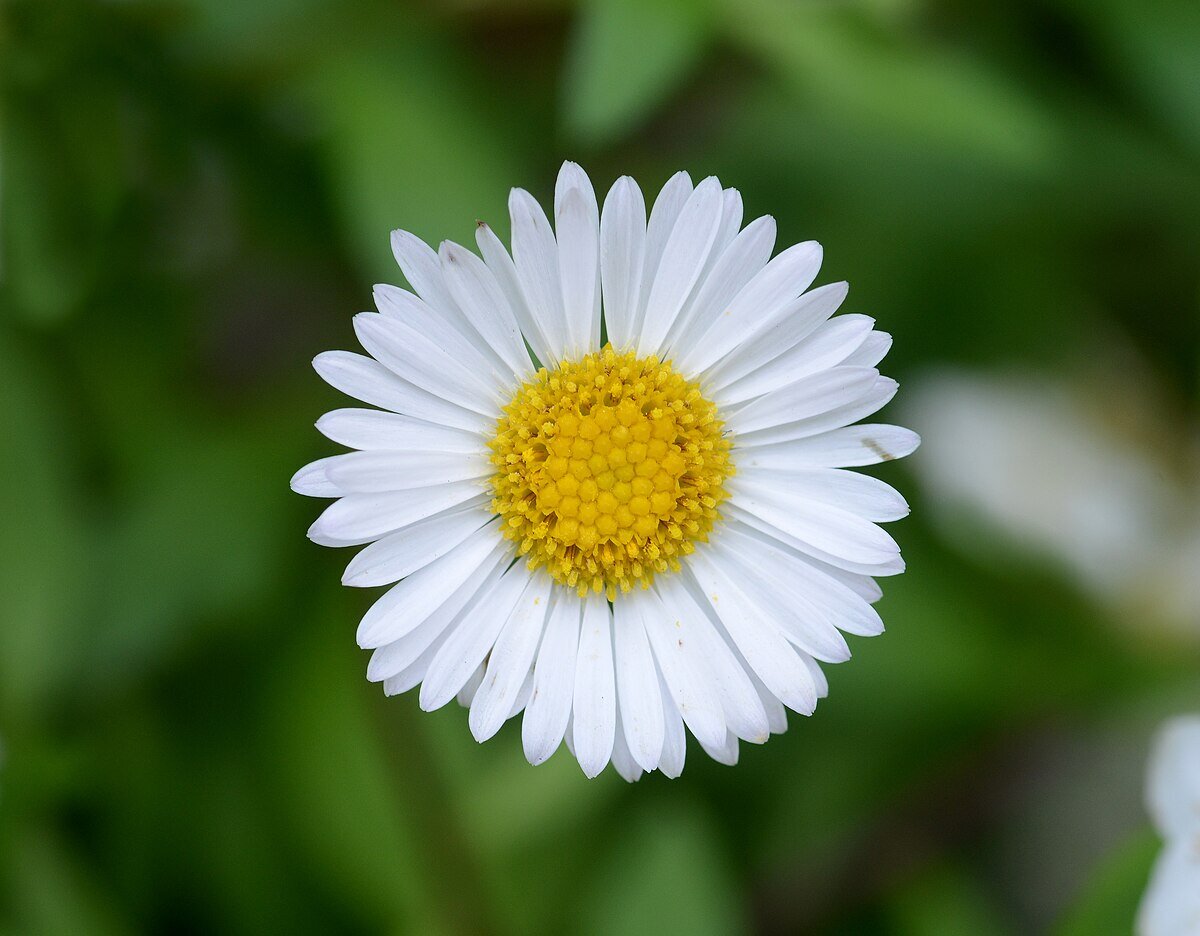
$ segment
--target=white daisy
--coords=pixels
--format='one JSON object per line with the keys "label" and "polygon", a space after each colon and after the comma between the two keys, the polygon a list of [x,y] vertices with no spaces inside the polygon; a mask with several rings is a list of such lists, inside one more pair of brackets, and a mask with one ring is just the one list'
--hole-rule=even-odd
{"label": "white daisy", "polygon": [[1149,765],[1147,788],[1147,805],[1152,818],[1165,843],[1138,913],[1137,930],[1139,936],[1197,936],[1200,932],[1200,714],[1174,718],[1160,730]]}
{"label": "white daisy", "polygon": [[458,697],[480,742],[521,711],[525,755],[537,765],[565,741],[589,778],[611,763],[629,781],[654,768],[674,778],[684,768],[685,726],[714,760],[736,763],[739,740],[760,743],[786,728],[785,707],[809,715],[828,688],[818,662],[840,662],[851,655],[842,634],[881,633],[875,578],[903,571],[899,548],[876,524],[904,517],[909,508],[893,487],[845,469],[905,456],[919,444],[914,432],[888,425],[851,425],[887,404],[898,386],[875,369],[892,342],[865,315],[832,316],[847,293],[845,282],[806,291],[818,273],[822,248],[810,241],[772,256],[776,222],[764,216],[742,228],[742,198],[711,177],[694,186],[684,171],[667,181],[647,217],[642,192],[628,176],[615,181],[600,212],[588,175],[568,161],[557,178],[553,226],[535,199],[520,188],[511,192],[512,251],[483,223],[477,229],[478,254],[446,241],[436,253],[410,233],[394,232],[392,250],[413,291],[378,285],[375,312],[357,315],[354,328],[369,356],[334,350],[314,359],[318,373],[339,390],[378,409],[340,409],[316,423],[328,438],[358,451],[322,459],[298,471],[291,484],[301,494],[336,498],[308,532],[322,546],[367,546],[349,564],[342,582],[355,586],[393,585],[362,618],[357,642],[373,652],[367,674],[393,695],[420,685],[420,706],[431,711]]}

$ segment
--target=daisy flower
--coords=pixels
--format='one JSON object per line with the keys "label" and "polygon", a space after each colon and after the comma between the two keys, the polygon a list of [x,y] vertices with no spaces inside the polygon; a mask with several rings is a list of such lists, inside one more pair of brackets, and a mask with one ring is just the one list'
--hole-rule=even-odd
{"label": "daisy flower", "polygon": [[1200,931],[1200,714],[1173,718],[1160,730],[1150,762],[1147,785],[1147,806],[1154,823],[1166,843],[1153,871],[1148,888],[1138,912],[1137,929],[1138,936],[1196,936]]}
{"label": "daisy flower", "polygon": [[557,178],[552,222],[528,191],[510,192],[511,253],[485,223],[475,231],[479,254],[447,241],[436,252],[410,233],[393,232],[392,249],[411,290],[377,285],[374,311],[355,316],[355,332],[369,356],[335,350],[318,355],[313,366],[330,385],[376,409],[338,409],[317,421],[323,435],[355,451],[318,460],[297,472],[291,487],[302,494],[335,499],[308,531],[321,546],[362,546],[342,577],[347,586],[392,586],[368,610],[356,632],[359,646],[373,651],[367,672],[390,696],[420,686],[419,705],[433,711],[457,697],[479,742],[521,712],[523,748],[530,763],[542,763],[564,742],[590,778],[610,763],[628,781],[656,768],[672,778],[682,772],[688,731],[714,760],[733,765],[740,741],[759,743],[786,729],[786,709],[809,715],[828,686],[819,664],[844,661],[851,654],[842,633],[874,636],[884,628],[872,605],[882,594],[873,579],[903,571],[899,548],[876,523],[905,517],[908,505],[892,486],[846,469],[905,456],[919,444],[915,433],[888,425],[852,425],[889,402],[898,386],[876,369],[892,342],[866,315],[833,315],[847,294],[845,282],[812,289],[822,256],[817,242],[797,243],[772,258],[777,227],[769,216],[742,226],[742,197],[710,177],[695,185],[684,171],[668,180],[649,210],[634,180],[618,178],[600,209],[588,175],[568,161]]}

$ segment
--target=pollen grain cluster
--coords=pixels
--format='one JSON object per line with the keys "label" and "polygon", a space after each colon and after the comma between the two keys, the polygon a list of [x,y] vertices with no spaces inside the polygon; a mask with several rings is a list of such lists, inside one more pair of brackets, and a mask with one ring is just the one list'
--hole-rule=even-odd
{"label": "pollen grain cluster", "polygon": [[589,590],[605,593],[610,600],[639,583],[646,588],[656,573],[679,568],[679,558],[708,536],[725,493],[722,482],[732,473],[729,445],[714,405],[702,396],[699,387],[656,358],[617,353],[609,346],[600,352],[538,372],[519,388],[498,421],[496,435],[490,444],[496,472],[492,479],[494,509],[502,519],[505,533],[534,567],[544,567],[556,580],[585,594]]}

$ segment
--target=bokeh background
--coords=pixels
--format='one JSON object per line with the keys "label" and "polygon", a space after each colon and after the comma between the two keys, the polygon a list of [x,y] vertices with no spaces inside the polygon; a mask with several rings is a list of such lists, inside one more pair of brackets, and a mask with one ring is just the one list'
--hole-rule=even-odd
{"label": "bokeh background", "polygon": [[[1127,934],[1157,845],[1140,803],[1148,737],[1164,715],[1200,708],[1200,464],[1197,410],[1200,362],[1200,4],[1159,0],[424,0],[3,0],[0,28],[0,932],[18,934],[226,933],[561,934]],[[831,697],[731,770],[692,750],[682,780],[585,780],[565,752],[536,770],[523,762],[516,723],[477,747],[456,704],[429,715],[367,683],[353,629],[373,594],[339,587],[342,556],[303,537],[319,505],[288,492],[291,472],[333,449],[311,427],[322,411],[345,404],[308,366],[319,350],[352,347],[351,314],[371,306],[371,283],[401,281],[387,245],[392,227],[470,244],[476,217],[507,231],[506,192],[518,184],[546,199],[561,159],[581,160],[602,192],[623,172],[653,191],[679,167],[741,188],[749,215],[775,214],[782,243],[817,237],[826,247],[822,281],[851,280],[847,310],[872,314],[896,339],[885,369],[903,385],[886,416],[920,430],[927,443],[908,463],[879,470],[911,497],[914,516],[895,526],[910,571],[884,584],[885,636],[852,642],[855,659],[830,671]]]}

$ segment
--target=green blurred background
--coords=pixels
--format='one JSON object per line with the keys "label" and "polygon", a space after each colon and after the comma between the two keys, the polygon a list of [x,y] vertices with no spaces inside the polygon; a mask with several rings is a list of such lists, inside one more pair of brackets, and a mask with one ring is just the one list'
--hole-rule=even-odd
{"label": "green blurred background", "polygon": [[[1154,0],[460,0],[450,3],[373,0],[0,0],[0,933],[789,934],[1127,934],[1157,844],[1139,804],[1148,736],[1161,716],[1200,705],[1200,514],[1196,405],[1200,359],[1200,4]],[[334,449],[311,428],[320,413],[346,403],[308,367],[319,350],[354,347],[350,315],[370,306],[372,282],[401,282],[387,246],[390,228],[469,243],[477,217],[506,230],[506,192],[518,184],[546,199],[562,158],[582,161],[602,193],[623,172],[653,191],[678,167],[741,188],[749,216],[775,214],[782,244],[815,237],[826,246],[822,281],[851,280],[847,310],[870,313],[897,338],[885,369],[904,385],[891,413],[927,437],[912,463],[880,470],[910,496],[915,515],[896,527],[910,572],[885,584],[885,636],[852,642],[855,660],[830,670],[831,698],[729,770],[692,747],[682,780],[586,780],[564,751],[536,770],[523,762],[516,722],[479,748],[456,704],[429,715],[367,683],[353,630],[371,595],[338,585],[347,555],[316,547],[303,536],[319,505],[288,492],[292,470]]]}

